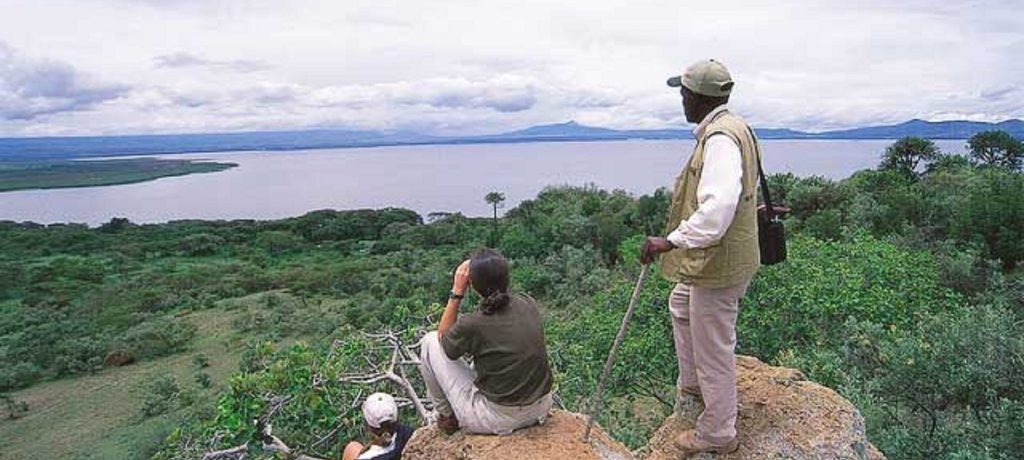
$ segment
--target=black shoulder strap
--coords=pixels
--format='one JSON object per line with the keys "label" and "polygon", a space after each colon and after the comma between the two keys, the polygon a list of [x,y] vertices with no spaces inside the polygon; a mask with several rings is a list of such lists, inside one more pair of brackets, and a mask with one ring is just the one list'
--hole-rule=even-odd
{"label": "black shoulder strap", "polygon": [[763,169],[761,156],[761,152],[757,138],[752,128],[748,124],[748,130],[754,145],[757,158],[758,171],[759,179],[765,204],[766,208],[766,215],[769,220],[773,220],[775,216],[768,185]]}

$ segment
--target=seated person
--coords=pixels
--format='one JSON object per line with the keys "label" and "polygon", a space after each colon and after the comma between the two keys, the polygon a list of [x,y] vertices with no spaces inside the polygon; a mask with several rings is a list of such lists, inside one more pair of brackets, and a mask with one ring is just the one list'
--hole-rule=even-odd
{"label": "seated person", "polygon": [[413,428],[399,422],[398,417],[398,407],[393,397],[385,393],[374,393],[367,398],[362,407],[366,425],[371,436],[370,444],[366,446],[356,441],[349,442],[343,452],[342,460],[400,460],[406,444],[413,434]]}
{"label": "seated person", "polygon": [[[437,426],[448,435],[459,429],[469,433],[507,435],[516,429],[543,422],[552,407],[552,374],[548,361],[541,315],[533,298],[509,293],[508,263],[500,253],[491,249],[481,249],[456,269],[450,297],[436,332],[427,333],[421,340],[421,369],[428,392],[439,415]],[[459,317],[458,311],[461,300],[469,285],[481,298],[477,311]],[[472,366],[462,359],[465,354],[472,358]]]}

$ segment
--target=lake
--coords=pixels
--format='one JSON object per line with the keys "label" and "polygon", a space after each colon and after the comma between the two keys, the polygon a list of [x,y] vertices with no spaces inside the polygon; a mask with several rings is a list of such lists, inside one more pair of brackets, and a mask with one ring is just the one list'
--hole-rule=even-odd
{"label": "lake", "polygon": [[[31,221],[40,223],[75,222],[97,225],[119,216],[137,223],[154,223],[180,219],[274,219],[301,215],[312,210],[399,207],[411,209],[423,215],[436,211],[459,212],[472,216],[490,216],[491,208],[482,198],[490,191],[502,191],[507,198],[506,209],[535,196],[546,186],[594,184],[604,189],[622,189],[637,195],[649,193],[660,187],[669,187],[693,148],[693,141],[632,141],[407,146],[263,152],[257,151],[164,155],[158,157],[202,159],[235,162],[240,166],[220,172],[161,178],[150,182],[109,186],[42,190],[26,190],[0,193],[0,220]],[[766,173],[791,172],[799,176],[821,175],[839,180],[858,170],[875,167],[883,150],[893,142],[886,140],[762,140]],[[965,140],[935,141],[945,153],[965,153]]]}

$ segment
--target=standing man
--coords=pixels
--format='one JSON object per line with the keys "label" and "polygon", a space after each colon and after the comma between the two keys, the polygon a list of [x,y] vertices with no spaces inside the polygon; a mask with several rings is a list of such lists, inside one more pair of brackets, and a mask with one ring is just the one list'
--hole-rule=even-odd
{"label": "standing man", "polygon": [[687,455],[702,452],[727,453],[737,449],[737,398],[735,364],[736,324],[739,302],[760,264],[756,217],[757,155],[757,141],[746,122],[727,110],[726,104],[734,84],[726,67],[716,60],[703,60],[688,67],[683,75],[670,78],[667,85],[680,88],[686,121],[699,124],[693,132],[697,142],[692,156],[676,180],[665,237],[648,237],[642,247],[641,262],[650,263],[661,253],[660,267],[663,277],[676,284],[669,299],[679,371],[677,383],[679,397],[702,397],[705,407],[693,430],[684,431],[676,438],[675,445]]}

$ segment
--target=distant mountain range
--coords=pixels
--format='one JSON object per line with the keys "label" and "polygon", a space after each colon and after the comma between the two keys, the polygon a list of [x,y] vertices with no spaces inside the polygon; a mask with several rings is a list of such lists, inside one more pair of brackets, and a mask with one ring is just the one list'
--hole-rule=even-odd
{"label": "distant mountain range", "polygon": [[[410,145],[586,141],[643,139],[655,140],[676,139],[692,139],[691,129],[621,130],[587,126],[571,121],[566,123],[542,125],[500,134],[460,137],[438,137],[409,132],[393,132],[334,130],[315,130],[200,134],[73,137],[0,138],[0,160],[45,160],[107,156],[251,150],[283,150]],[[916,136],[934,139],[967,139],[980,131],[1003,130],[1018,138],[1024,138],[1024,120],[1015,119],[996,123],[961,121],[932,122],[915,119],[901,124],[812,133],[785,129],[754,129],[761,139],[896,139],[907,136]]]}

